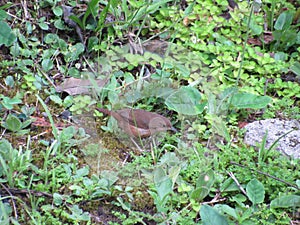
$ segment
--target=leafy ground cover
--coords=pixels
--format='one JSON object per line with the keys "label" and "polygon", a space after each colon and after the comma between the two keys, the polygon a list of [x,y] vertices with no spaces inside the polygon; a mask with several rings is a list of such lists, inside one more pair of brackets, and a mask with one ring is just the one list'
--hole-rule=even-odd
{"label": "leafy ground cover", "polygon": [[[266,149],[262,142],[255,148],[243,143],[243,123],[266,118],[299,119],[300,36],[299,25],[299,4],[292,1],[245,1],[239,2],[219,0],[213,1],[178,1],[174,0],[152,1],[59,1],[45,0],[32,2],[22,1],[2,3],[0,7],[0,83],[1,87],[0,98],[1,133],[0,148],[0,224],[299,224],[300,188],[299,160],[282,155],[273,148]],[[171,119],[177,133],[167,133],[137,142],[144,151],[139,151],[128,138],[118,131],[116,121],[95,111],[96,106],[114,109],[126,107],[138,108],[159,113]]]}

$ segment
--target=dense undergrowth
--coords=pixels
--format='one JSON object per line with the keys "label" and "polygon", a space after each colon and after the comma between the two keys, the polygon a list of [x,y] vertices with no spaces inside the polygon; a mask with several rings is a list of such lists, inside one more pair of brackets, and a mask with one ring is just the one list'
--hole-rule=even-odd
{"label": "dense undergrowth", "polygon": [[[0,224],[260,224],[299,224],[300,188],[299,160],[283,155],[272,148],[266,149],[262,144],[257,148],[245,145],[243,141],[243,130],[239,124],[265,118],[299,119],[300,32],[299,27],[299,4],[287,1],[268,0],[261,3],[257,1],[180,1],[174,0],[152,1],[107,1],[93,0],[84,2],[43,0],[31,2],[23,1],[8,2],[0,6],[0,78],[1,82],[0,103],[1,130],[0,151]],[[138,143],[144,151],[132,147],[132,142],[118,133],[115,119],[107,119],[93,109],[97,107],[116,109],[127,107],[138,108],[159,113],[169,118],[178,131]]]}

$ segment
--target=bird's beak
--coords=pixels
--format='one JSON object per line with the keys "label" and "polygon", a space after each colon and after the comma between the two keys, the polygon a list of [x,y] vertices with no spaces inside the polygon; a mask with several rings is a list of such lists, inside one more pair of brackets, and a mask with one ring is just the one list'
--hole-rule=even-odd
{"label": "bird's beak", "polygon": [[178,132],[178,130],[172,126],[170,129],[170,130],[174,132]]}

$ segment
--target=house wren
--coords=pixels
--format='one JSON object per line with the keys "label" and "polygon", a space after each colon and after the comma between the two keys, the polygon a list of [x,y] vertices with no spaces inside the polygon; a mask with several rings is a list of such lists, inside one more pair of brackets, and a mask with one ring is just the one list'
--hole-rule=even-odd
{"label": "house wren", "polygon": [[115,111],[101,108],[97,108],[98,111],[110,116],[114,117],[117,121],[119,127],[127,134],[132,137],[136,137],[145,138],[150,136],[156,133],[170,130],[175,132],[177,131],[172,125],[169,119],[159,114],[139,109],[132,109],[128,108],[117,110]]}

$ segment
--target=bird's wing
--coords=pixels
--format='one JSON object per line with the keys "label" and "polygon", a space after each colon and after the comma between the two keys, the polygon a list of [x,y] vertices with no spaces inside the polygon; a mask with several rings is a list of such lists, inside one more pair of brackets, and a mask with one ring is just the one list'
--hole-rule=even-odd
{"label": "bird's wing", "polygon": [[118,110],[119,115],[127,122],[130,124],[128,125],[137,126],[137,124],[139,128],[145,129],[149,129],[149,123],[151,119],[150,116],[154,117],[153,116],[152,113],[142,110],[131,110],[125,109],[123,110]]}

